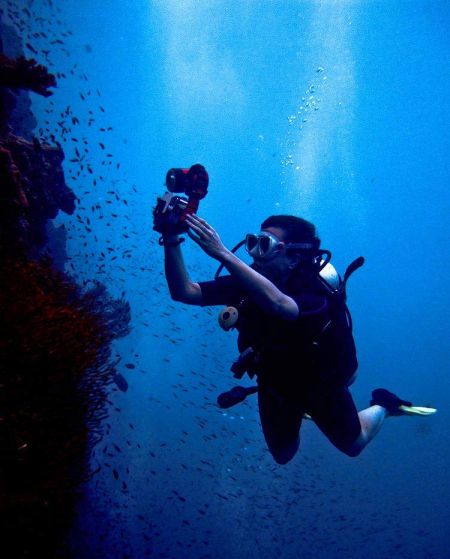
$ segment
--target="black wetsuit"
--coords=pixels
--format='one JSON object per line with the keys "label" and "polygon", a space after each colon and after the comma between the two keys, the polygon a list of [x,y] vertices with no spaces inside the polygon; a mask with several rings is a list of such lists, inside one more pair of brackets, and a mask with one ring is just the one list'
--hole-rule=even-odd
{"label": "black wetsuit", "polygon": [[357,367],[356,354],[352,335],[347,323],[344,306],[336,307],[326,294],[311,286],[289,295],[296,301],[300,310],[299,317],[294,321],[283,320],[261,310],[244,291],[236,279],[231,276],[223,276],[213,281],[200,283],[204,305],[227,305],[236,307],[239,311],[238,332],[238,345],[241,352],[251,346],[255,351],[258,360],[251,366],[257,375],[260,416],[265,437],[271,451],[297,438],[303,414],[307,412],[334,445],[343,450],[351,446],[360,433],[360,425],[356,409],[348,388]]}

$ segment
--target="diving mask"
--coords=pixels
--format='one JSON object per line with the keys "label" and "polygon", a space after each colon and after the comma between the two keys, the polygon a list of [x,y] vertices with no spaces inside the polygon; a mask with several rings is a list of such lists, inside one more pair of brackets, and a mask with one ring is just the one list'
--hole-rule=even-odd
{"label": "diving mask", "polygon": [[247,234],[245,240],[245,247],[249,255],[257,259],[270,259],[278,253],[282,247],[293,250],[312,250],[315,246],[310,243],[286,243],[280,240],[273,234],[267,231],[262,231],[258,234]]}

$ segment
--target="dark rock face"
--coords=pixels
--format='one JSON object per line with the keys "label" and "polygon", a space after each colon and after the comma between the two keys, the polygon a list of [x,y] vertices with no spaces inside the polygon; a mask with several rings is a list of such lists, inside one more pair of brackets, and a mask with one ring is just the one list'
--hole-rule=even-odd
{"label": "dark rock face", "polygon": [[[26,246],[38,248],[43,246],[47,240],[46,229],[47,220],[55,218],[59,210],[72,214],[75,208],[75,194],[66,186],[62,165],[64,155],[61,147],[42,144],[37,140],[30,142],[22,138],[10,134],[5,138],[0,140],[0,199],[1,203],[0,212],[1,223],[0,230],[3,245],[12,243],[20,239]],[[4,251],[8,246],[3,246]]]}

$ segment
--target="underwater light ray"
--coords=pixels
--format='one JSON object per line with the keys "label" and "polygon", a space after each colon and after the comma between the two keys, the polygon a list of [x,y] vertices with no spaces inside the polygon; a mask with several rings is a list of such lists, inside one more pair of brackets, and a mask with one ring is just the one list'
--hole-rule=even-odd
{"label": "underwater light ray", "polygon": [[[306,67],[310,72],[314,72],[314,77],[307,87],[303,81],[301,100],[296,114],[289,117],[291,128],[290,152],[281,164],[292,166],[295,175],[289,194],[293,201],[296,211],[304,211],[305,207],[310,209],[323,202],[334,200],[337,195],[341,197],[343,188],[348,199],[348,207],[354,207],[356,190],[353,178],[354,174],[351,132],[354,126],[353,110],[356,92],[355,59],[352,36],[355,11],[352,3],[327,3],[316,4],[312,13],[309,36]],[[323,184],[322,180],[329,166],[333,166],[334,185]],[[327,188],[327,196],[324,197],[323,188]],[[329,192],[337,188],[338,192]]]}
{"label": "underwater light ray", "polygon": [[197,3],[192,0],[180,2],[169,0],[160,6],[160,18],[163,23],[161,33],[161,42],[165,50],[164,76],[167,98],[170,103],[170,111],[178,126],[183,122],[191,124],[193,118],[209,115],[211,112],[223,116],[228,113],[235,116],[240,113],[245,103],[245,94],[236,64],[231,52],[223,38],[225,20],[231,12],[219,10],[216,2]]}

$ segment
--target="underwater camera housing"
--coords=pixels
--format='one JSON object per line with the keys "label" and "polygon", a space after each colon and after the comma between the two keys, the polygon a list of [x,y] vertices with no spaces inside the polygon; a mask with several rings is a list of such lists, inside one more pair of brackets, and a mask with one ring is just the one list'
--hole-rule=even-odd
{"label": "underwater camera housing", "polygon": [[[154,224],[153,229],[162,234],[178,234],[187,231],[188,227],[184,222],[187,215],[195,213],[199,206],[199,201],[206,196],[209,180],[208,174],[205,168],[199,164],[194,164],[189,169],[175,168],[169,169],[166,175],[166,186],[168,191],[162,197],[158,197],[156,206],[153,211]],[[179,196],[174,193],[184,193],[188,197]]]}

